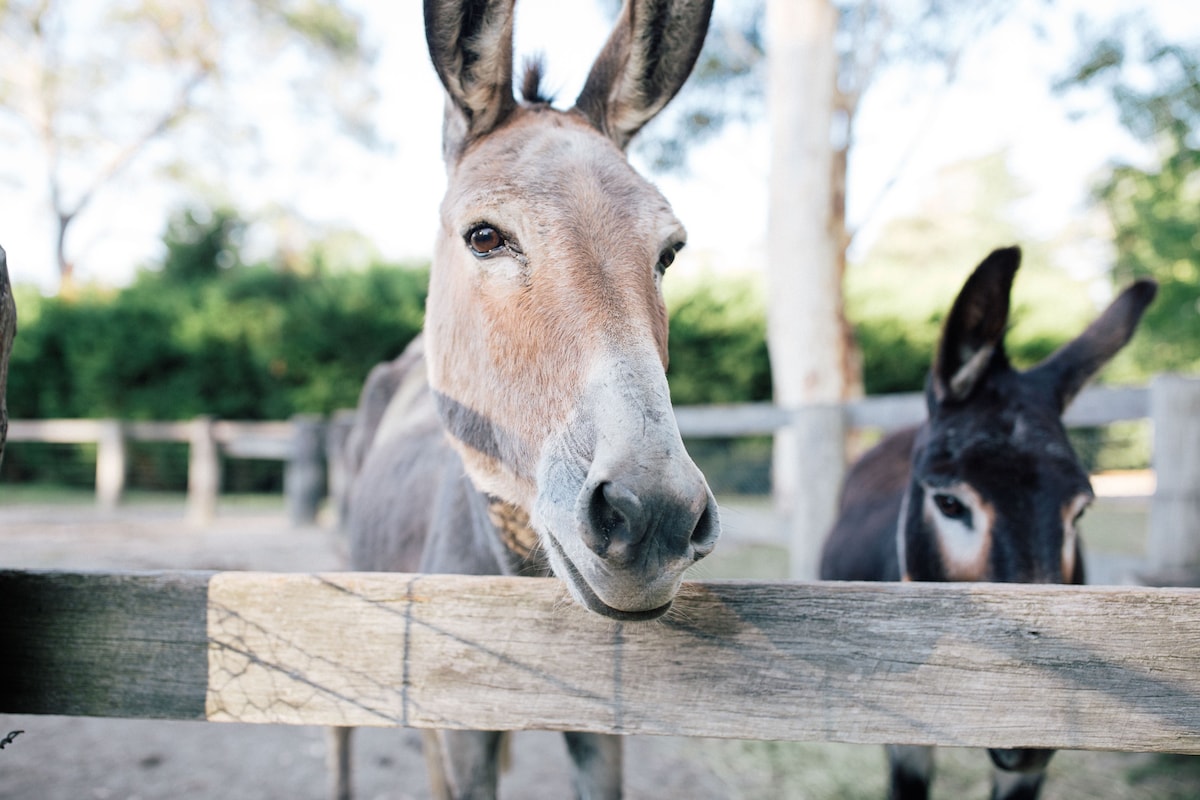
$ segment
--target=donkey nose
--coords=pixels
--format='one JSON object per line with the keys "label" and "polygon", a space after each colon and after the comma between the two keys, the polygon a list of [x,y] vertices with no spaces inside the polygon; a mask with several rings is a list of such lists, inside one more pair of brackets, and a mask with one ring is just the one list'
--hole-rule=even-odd
{"label": "donkey nose", "polygon": [[695,504],[668,498],[639,497],[635,492],[619,482],[605,480],[597,483],[591,490],[585,509],[582,530],[584,543],[600,557],[614,563],[629,563],[635,560],[648,535],[661,538],[660,546],[662,550],[673,555],[682,554],[690,544],[697,560],[712,551],[719,533],[714,501],[709,493],[702,509],[696,511]]}

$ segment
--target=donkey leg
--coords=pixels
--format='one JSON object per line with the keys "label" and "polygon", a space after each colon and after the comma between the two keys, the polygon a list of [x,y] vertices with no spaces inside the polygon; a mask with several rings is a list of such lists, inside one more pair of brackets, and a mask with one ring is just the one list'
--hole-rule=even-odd
{"label": "donkey leg", "polygon": [[619,800],[622,795],[622,738],[617,736],[575,732],[564,732],[566,743],[575,768],[574,784],[578,800]]}
{"label": "donkey leg", "polygon": [[332,727],[327,729],[327,765],[330,781],[330,797],[334,800],[351,800],[352,790],[351,744],[353,728],[347,727]]}
{"label": "donkey leg", "polygon": [[1040,794],[1045,772],[1010,772],[1002,770],[994,770],[992,787],[991,800],[1037,800]]}
{"label": "donkey leg", "polygon": [[460,731],[441,730],[423,732],[423,743],[433,796],[438,800],[495,800],[497,792],[498,764],[503,733],[487,731]]}
{"label": "donkey leg", "polygon": [[1039,797],[1047,765],[1055,751],[1047,749],[1020,748],[1022,749],[988,749],[994,767],[991,800],[1035,800]]}
{"label": "donkey leg", "polygon": [[889,763],[889,800],[927,800],[934,773],[933,748],[929,746],[887,745],[886,750]]}

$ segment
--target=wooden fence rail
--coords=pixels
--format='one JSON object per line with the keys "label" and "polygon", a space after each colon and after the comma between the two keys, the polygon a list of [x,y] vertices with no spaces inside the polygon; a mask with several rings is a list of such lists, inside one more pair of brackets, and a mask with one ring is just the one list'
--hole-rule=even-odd
{"label": "wooden fence rail", "polygon": [[[90,442],[97,443],[97,498],[103,508],[117,505],[125,486],[127,441],[176,441],[190,444],[188,519],[204,525],[213,519],[220,487],[220,457],[280,459],[286,462],[284,481],[289,516],[296,525],[312,522],[323,496],[340,497],[344,484],[340,455],[354,413],[337,413],[330,421],[304,414],[286,422],[237,422],[204,418],[180,423],[79,420],[11,421],[9,441]],[[804,440],[803,461],[790,486],[775,486],[788,537],[792,577],[813,578],[822,537],[836,517],[836,501],[847,458],[845,443],[847,431],[868,428],[888,430],[921,422],[925,417],[924,398],[919,393],[866,398],[841,405],[785,409],[768,404],[680,407],[675,410],[683,436],[696,438],[769,435],[790,427]],[[1159,484],[1151,504],[1146,569],[1168,580],[1195,581],[1200,574],[1200,379],[1163,374],[1147,388],[1089,388],[1069,408],[1065,421],[1072,427],[1100,426],[1119,421],[1150,418],[1154,425],[1153,464]]]}
{"label": "wooden fence rail", "polygon": [[658,622],[637,624],[606,621],[565,601],[562,583],[547,579],[358,573],[296,574],[178,572],[119,574],[8,571],[0,573],[0,712],[301,724],[508,729],[555,729],[740,738],[1200,753],[1200,590],[997,585],[713,582],[686,584],[675,610]]}
{"label": "wooden fence rail", "polygon": [[128,468],[127,443],[131,441],[177,442],[189,445],[188,494],[188,519],[200,525],[212,522],[220,489],[220,458],[251,458],[284,461],[285,497],[290,519],[296,524],[310,523],[315,517],[318,504],[326,492],[325,465],[325,423],[318,415],[295,415],[291,420],[258,422],[219,420],[206,416],[183,422],[71,419],[11,420],[8,435],[9,442],[90,443],[97,445],[96,472],[97,501],[101,508],[110,510],[119,505],[125,489]]}

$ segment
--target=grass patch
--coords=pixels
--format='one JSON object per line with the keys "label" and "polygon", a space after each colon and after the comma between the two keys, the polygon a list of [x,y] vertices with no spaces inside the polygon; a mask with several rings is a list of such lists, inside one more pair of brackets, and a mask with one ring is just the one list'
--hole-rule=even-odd
{"label": "grass patch", "polygon": [[[40,483],[9,483],[0,487],[0,507],[32,506],[73,507],[87,507],[96,503],[96,492],[89,488]],[[226,494],[219,495],[218,505],[222,509],[274,511],[285,509],[284,497],[280,494],[248,493]],[[186,506],[186,493],[177,492],[131,489],[123,493],[122,506],[131,508],[154,506]]]}

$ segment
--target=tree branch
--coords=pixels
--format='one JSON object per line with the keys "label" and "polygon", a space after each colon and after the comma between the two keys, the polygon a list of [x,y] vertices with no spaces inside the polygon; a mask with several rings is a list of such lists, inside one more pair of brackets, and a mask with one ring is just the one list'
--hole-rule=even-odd
{"label": "tree branch", "polygon": [[102,168],[90,184],[81,194],[69,214],[74,216],[80,213],[90,202],[98,190],[115,178],[128,167],[142,150],[150,143],[165,133],[185,115],[192,107],[191,99],[194,92],[209,76],[210,72],[202,66],[181,86],[174,103],[150,126],[139,136],[122,150],[109,164]]}

